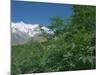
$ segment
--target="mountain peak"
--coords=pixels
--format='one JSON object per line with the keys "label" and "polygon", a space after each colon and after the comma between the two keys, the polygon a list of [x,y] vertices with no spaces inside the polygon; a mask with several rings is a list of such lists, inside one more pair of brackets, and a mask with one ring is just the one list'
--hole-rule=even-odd
{"label": "mountain peak", "polygon": [[[12,37],[14,42],[14,39],[18,39],[19,40],[19,39],[23,39],[24,38],[25,41],[27,38],[32,38],[33,37],[34,38],[35,36],[40,35],[42,34],[43,35],[42,31],[41,31],[41,28],[44,32],[48,34],[54,34],[54,32],[50,29],[44,26],[40,26],[39,24],[27,24],[23,22],[11,23],[12,25],[11,25],[11,29],[13,30],[11,32],[12,33]],[[26,38],[26,39],[25,39]]]}

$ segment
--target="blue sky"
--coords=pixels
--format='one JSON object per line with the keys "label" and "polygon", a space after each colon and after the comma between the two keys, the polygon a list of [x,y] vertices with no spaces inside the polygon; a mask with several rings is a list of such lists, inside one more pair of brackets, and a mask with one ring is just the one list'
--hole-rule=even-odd
{"label": "blue sky", "polygon": [[51,22],[51,18],[54,16],[60,16],[65,19],[69,18],[73,13],[72,6],[73,5],[63,4],[54,4],[46,3],[32,2],[17,1],[12,1],[12,4],[11,9],[12,7],[11,14],[11,21],[14,22],[21,22],[22,21],[26,23],[35,24],[40,24],[49,25]]}

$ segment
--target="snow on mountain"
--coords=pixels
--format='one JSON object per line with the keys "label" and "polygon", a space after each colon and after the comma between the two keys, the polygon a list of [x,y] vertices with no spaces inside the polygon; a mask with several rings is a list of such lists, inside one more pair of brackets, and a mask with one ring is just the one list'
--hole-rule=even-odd
{"label": "snow on mountain", "polygon": [[27,24],[23,22],[20,22],[16,23],[11,23],[11,32],[12,36],[11,34],[12,41],[11,39],[12,43],[12,45],[15,44],[22,44],[28,42],[26,41],[33,37],[34,39],[34,37],[42,34],[43,32],[43,31],[48,34],[54,34],[54,32],[48,28],[44,26],[40,26],[39,24]]}
{"label": "snow on mountain", "polygon": [[11,27],[12,25],[11,29],[12,27],[12,33],[17,33],[19,31],[25,33],[31,37],[33,37],[37,34],[40,34],[41,33],[41,29],[45,31],[44,32],[51,34],[53,34],[53,31],[44,26],[41,27],[39,24],[25,24],[24,22],[21,22],[17,23],[12,23]]}

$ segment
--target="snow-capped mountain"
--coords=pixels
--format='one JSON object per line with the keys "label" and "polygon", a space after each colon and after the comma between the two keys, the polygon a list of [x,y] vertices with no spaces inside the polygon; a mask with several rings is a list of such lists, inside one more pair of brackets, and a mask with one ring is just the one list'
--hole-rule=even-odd
{"label": "snow-capped mountain", "polygon": [[40,26],[39,24],[25,24],[24,22],[20,22],[18,23],[12,23],[11,28],[11,35],[12,33],[11,37],[12,45],[23,44],[28,42],[30,38],[34,38],[36,36],[43,34],[44,31],[46,34],[50,34],[50,35],[54,34],[54,32],[48,28],[44,26]]}

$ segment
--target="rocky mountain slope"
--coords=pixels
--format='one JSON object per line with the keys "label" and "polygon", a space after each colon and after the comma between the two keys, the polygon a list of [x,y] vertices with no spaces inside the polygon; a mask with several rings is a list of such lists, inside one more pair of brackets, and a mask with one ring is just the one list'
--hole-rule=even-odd
{"label": "rocky mountain slope", "polygon": [[[44,26],[40,26],[39,24],[26,24],[23,22],[19,22],[21,23],[12,23],[11,28],[11,44],[13,45],[24,44],[28,42],[32,37],[33,39],[37,37],[40,37],[41,34],[41,37],[44,33],[47,34],[51,35],[55,33],[54,32],[48,28]],[[42,36],[42,38],[43,38],[43,37]]]}

